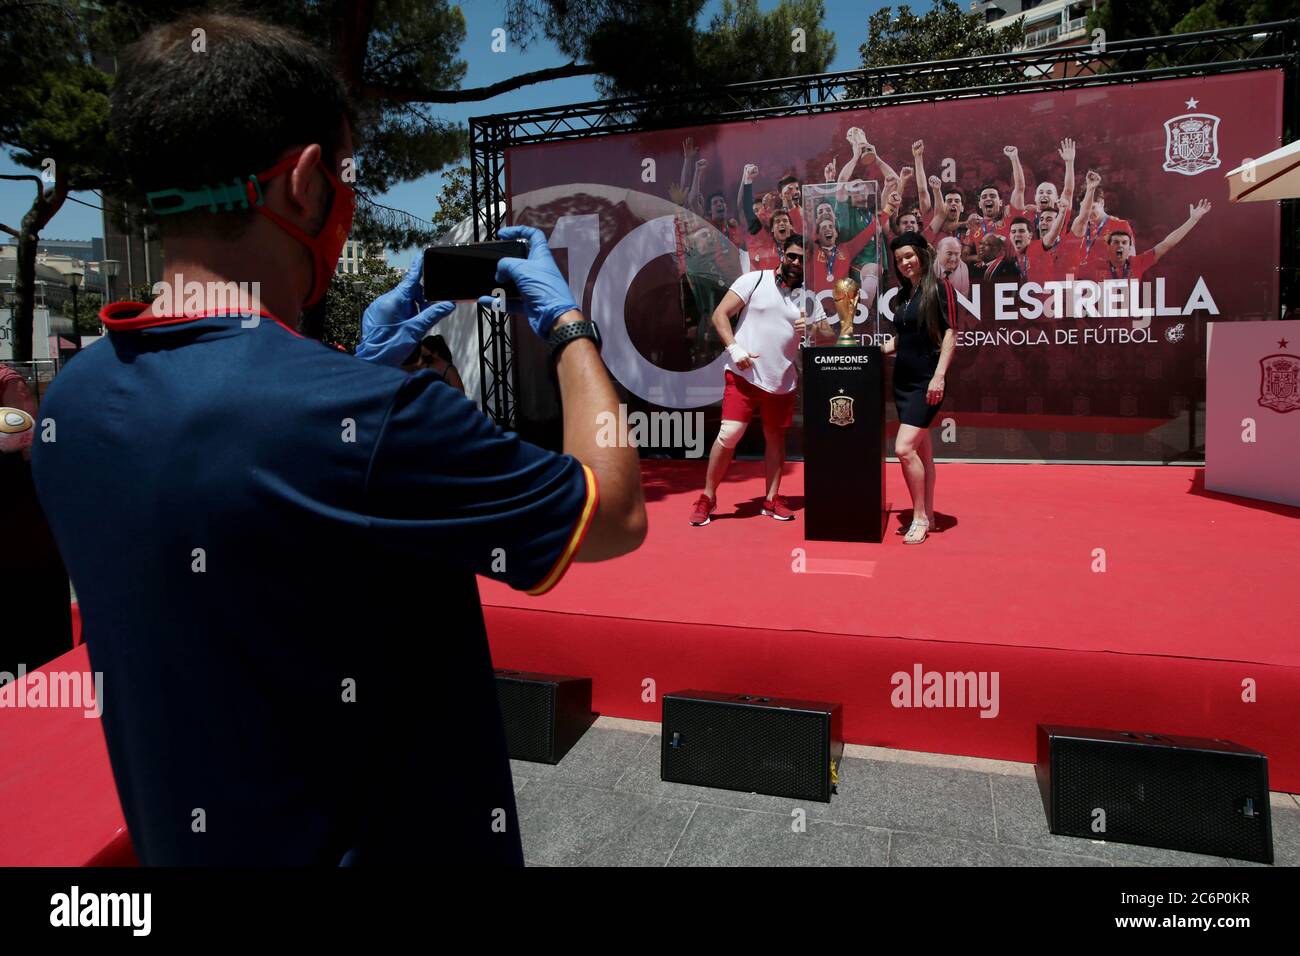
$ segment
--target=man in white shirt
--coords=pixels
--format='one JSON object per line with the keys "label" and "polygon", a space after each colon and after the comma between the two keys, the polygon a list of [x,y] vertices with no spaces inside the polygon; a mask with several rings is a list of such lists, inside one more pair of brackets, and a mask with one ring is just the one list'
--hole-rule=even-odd
{"label": "man in white shirt", "polygon": [[[756,409],[761,412],[765,438],[766,494],[761,514],[781,520],[792,520],[794,516],[778,492],[785,458],[785,430],[791,425],[796,397],[797,374],[794,362],[806,332],[806,297],[802,289],[805,245],[798,235],[785,239],[780,269],[746,273],[734,282],[711,318],[728,353],[720,432],[711,449],[704,491],[694,504],[690,520],[695,527],[709,524],[716,504],[716,490],[732,460],[734,451]],[[825,323],[826,317],[821,305],[813,301],[812,321]],[[732,321],[740,315],[740,330],[733,334]]]}

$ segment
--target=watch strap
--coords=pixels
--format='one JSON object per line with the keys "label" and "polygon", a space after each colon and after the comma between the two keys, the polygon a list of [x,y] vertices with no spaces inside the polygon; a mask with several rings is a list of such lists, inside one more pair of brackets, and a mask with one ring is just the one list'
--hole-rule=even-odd
{"label": "watch strap", "polygon": [[564,346],[571,342],[581,338],[591,339],[599,349],[600,339],[595,323],[588,319],[566,323],[553,328],[548,339],[551,357],[555,358]]}

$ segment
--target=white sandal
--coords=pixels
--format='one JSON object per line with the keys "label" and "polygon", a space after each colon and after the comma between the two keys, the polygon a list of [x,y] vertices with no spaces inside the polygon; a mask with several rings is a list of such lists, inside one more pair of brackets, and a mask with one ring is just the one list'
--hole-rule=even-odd
{"label": "white sandal", "polygon": [[921,519],[914,519],[904,538],[903,543],[907,545],[913,545],[923,543],[927,538],[929,529],[929,525],[928,521]]}
{"label": "white sandal", "polygon": [[932,524],[929,522],[924,522],[917,518],[912,518],[910,524],[900,524],[894,535],[901,537],[911,532],[911,524],[922,524],[926,525],[926,531],[934,531],[939,525],[939,523]]}

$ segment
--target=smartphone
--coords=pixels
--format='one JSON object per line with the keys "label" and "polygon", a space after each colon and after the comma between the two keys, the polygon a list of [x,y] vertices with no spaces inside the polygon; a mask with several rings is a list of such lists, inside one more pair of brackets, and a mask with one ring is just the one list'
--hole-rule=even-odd
{"label": "smartphone", "polygon": [[424,254],[423,286],[425,301],[476,301],[479,297],[492,294],[495,289],[502,288],[508,297],[517,297],[518,291],[512,283],[496,281],[497,264],[501,258],[528,258],[528,242],[520,240],[508,240],[428,247]]}

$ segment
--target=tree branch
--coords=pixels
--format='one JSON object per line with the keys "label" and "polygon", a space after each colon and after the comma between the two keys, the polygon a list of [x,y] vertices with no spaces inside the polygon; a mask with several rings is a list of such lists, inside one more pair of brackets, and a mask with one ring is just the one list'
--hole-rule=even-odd
{"label": "tree branch", "polygon": [[372,29],[376,0],[355,0],[355,2],[341,4],[336,19],[336,33],[339,71],[347,83],[354,88],[359,87],[369,39]]}
{"label": "tree branch", "polygon": [[41,177],[31,174],[5,174],[0,176],[0,179],[16,181],[28,180],[36,183],[38,190],[38,196],[44,196],[44,182]]}
{"label": "tree branch", "polygon": [[0,222],[0,230],[16,238],[21,238],[20,232]]}
{"label": "tree branch", "polygon": [[562,78],[597,74],[599,69],[590,65],[573,62],[565,65],[530,72],[486,86],[453,91],[400,89],[366,85],[361,88],[361,93],[365,98],[375,100],[393,100],[406,102],[451,103],[482,101],[525,86]]}

